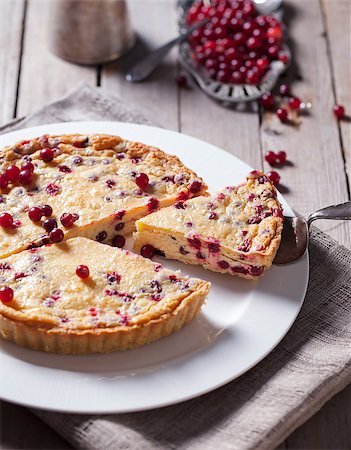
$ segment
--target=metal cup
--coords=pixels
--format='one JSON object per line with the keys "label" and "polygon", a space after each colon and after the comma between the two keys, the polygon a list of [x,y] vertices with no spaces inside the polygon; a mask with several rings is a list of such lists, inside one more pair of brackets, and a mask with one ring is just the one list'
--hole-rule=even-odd
{"label": "metal cup", "polygon": [[117,59],[129,50],[135,44],[135,35],[132,29],[125,0],[52,0],[50,15],[51,24],[50,33],[50,49],[58,56],[69,61],[80,64],[98,64],[107,62]]}

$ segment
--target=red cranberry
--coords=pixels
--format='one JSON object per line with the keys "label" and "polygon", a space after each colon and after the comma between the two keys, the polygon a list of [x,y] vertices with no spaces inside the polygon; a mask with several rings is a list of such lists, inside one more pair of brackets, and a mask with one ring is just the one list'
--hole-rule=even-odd
{"label": "red cranberry", "polygon": [[274,186],[277,186],[279,184],[280,180],[280,175],[275,171],[271,171],[266,174],[268,178]]}
{"label": "red cranberry", "polygon": [[154,256],[155,252],[155,248],[152,246],[148,244],[147,244],[142,247],[140,252],[143,257],[151,259]]}
{"label": "red cranberry", "polygon": [[182,74],[178,74],[176,78],[176,82],[178,86],[178,87],[182,88],[187,86],[187,79],[186,75]]}
{"label": "red cranberry", "polygon": [[103,231],[99,232],[95,238],[98,242],[102,242],[107,238],[107,234],[106,231]]}
{"label": "red cranberry", "polygon": [[124,236],[120,235],[116,235],[112,240],[112,246],[120,248],[123,248],[125,244],[126,241]]}
{"label": "red cranberry", "polygon": [[269,109],[273,107],[274,103],[274,96],[270,93],[272,92],[267,92],[263,94],[260,100],[261,105],[266,109]]}
{"label": "red cranberry", "polygon": [[20,184],[25,185],[29,185],[32,181],[33,172],[32,172],[28,170],[21,170],[20,174],[19,175],[19,180]]}
{"label": "red cranberry", "polygon": [[189,189],[189,191],[194,194],[200,192],[202,188],[202,184],[201,181],[197,180],[195,180],[190,184]]}
{"label": "red cranberry", "polygon": [[247,48],[251,50],[255,50],[259,49],[262,45],[262,41],[257,37],[251,37],[247,40],[246,44]]}
{"label": "red cranberry", "polygon": [[76,274],[79,278],[83,279],[87,279],[89,277],[90,273],[88,266],[84,265],[78,265],[76,268]]}
{"label": "red cranberry", "polygon": [[245,44],[246,40],[246,38],[245,34],[240,31],[236,33],[235,33],[233,37],[234,44],[237,46],[239,46]]}
{"label": "red cranberry", "polygon": [[16,165],[11,165],[6,168],[6,172],[5,173],[8,180],[13,183],[17,182],[19,178],[20,170]]}
{"label": "red cranberry", "polygon": [[45,162],[51,162],[54,158],[54,150],[50,148],[45,148],[40,151],[40,155],[41,159]]}
{"label": "red cranberry", "polygon": [[62,241],[64,238],[64,234],[62,230],[58,228],[55,228],[50,232],[49,237],[50,235],[50,240],[54,243],[58,243]]}
{"label": "red cranberry", "polygon": [[291,93],[290,86],[286,84],[281,84],[283,85],[280,85],[279,89],[280,95],[285,96],[291,95],[289,94]]}
{"label": "red cranberry", "polygon": [[220,268],[225,270],[228,269],[229,265],[229,263],[223,260],[222,260],[218,262],[218,265]]}
{"label": "red cranberry", "polygon": [[78,220],[79,216],[74,214],[68,213],[63,213],[60,218],[60,221],[62,225],[66,228],[69,228],[73,226],[74,222],[75,222]]}
{"label": "red cranberry", "polygon": [[288,54],[284,52],[279,52],[278,57],[279,61],[281,61],[284,65],[285,63],[285,65],[289,63],[290,59]]}
{"label": "red cranberry", "polygon": [[0,301],[4,303],[11,302],[14,296],[14,293],[12,288],[5,286],[0,288]]}
{"label": "red cranberry", "polygon": [[299,109],[301,104],[301,100],[300,99],[296,97],[291,97],[293,98],[290,98],[288,103],[290,108],[294,110],[298,110]]}
{"label": "red cranberry", "polygon": [[0,188],[2,189],[6,189],[8,185],[9,181],[6,174],[1,174],[0,177]]}
{"label": "red cranberry", "polygon": [[335,105],[333,109],[335,117],[340,120],[343,119],[345,116],[345,108],[341,105]]}
{"label": "red cranberry", "polygon": [[28,212],[29,219],[34,222],[39,222],[41,219],[43,214],[42,212],[42,208],[38,206],[34,206],[30,208]]}
{"label": "red cranberry", "polygon": [[265,155],[265,159],[270,165],[274,165],[276,161],[276,154],[272,151],[268,151]]}
{"label": "red cranberry", "polygon": [[138,173],[140,174],[136,175],[135,182],[141,189],[146,190],[149,184],[149,178],[147,174],[143,173]]}
{"label": "red cranberry", "polygon": [[148,207],[150,211],[152,211],[158,209],[160,202],[154,197],[152,197],[147,204]]}
{"label": "red cranberry", "polygon": [[247,74],[246,78],[246,82],[249,84],[258,84],[260,80],[260,77],[258,73],[253,71],[248,71]]}
{"label": "red cranberry", "polygon": [[48,217],[50,217],[52,215],[53,211],[52,207],[49,205],[43,205],[42,208],[42,212],[43,216]]}
{"label": "red cranberry", "polygon": [[21,166],[21,171],[27,170],[33,173],[35,168],[33,164],[33,163],[29,162],[31,161],[28,161],[24,162]]}
{"label": "red cranberry", "polygon": [[287,156],[285,151],[279,151],[276,155],[276,160],[277,160],[279,164],[284,164],[286,162]]}
{"label": "red cranberry", "polygon": [[282,30],[280,26],[276,26],[276,27],[269,27],[266,33],[267,38],[272,38],[277,41],[281,40],[283,35]]}
{"label": "red cranberry", "polygon": [[260,70],[264,70],[268,69],[269,65],[270,65],[269,61],[267,57],[263,55],[263,56],[256,61],[256,65]]}
{"label": "red cranberry", "polygon": [[45,230],[45,231],[49,233],[55,228],[57,228],[57,223],[56,219],[52,218],[51,218],[43,221],[42,226]]}
{"label": "red cranberry", "polygon": [[1,214],[0,215],[0,226],[3,228],[12,228],[13,226],[14,220],[11,214],[7,213],[3,213]]}
{"label": "red cranberry", "polygon": [[279,47],[276,45],[270,45],[272,46],[268,47],[267,52],[268,56],[272,59],[276,59],[278,56],[279,51]]}
{"label": "red cranberry", "polygon": [[280,121],[284,123],[285,122],[287,122],[288,117],[288,113],[286,109],[284,108],[278,108],[276,112],[276,114]]}

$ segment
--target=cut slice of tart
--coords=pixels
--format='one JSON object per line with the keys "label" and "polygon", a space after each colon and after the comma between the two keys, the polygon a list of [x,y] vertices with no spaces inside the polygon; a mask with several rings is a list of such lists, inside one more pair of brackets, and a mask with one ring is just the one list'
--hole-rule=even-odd
{"label": "cut slice of tart", "polygon": [[24,249],[77,236],[84,236],[106,243],[111,243],[120,246],[123,241],[120,237],[133,231],[136,220],[162,207],[172,205],[178,200],[206,194],[207,186],[192,171],[185,167],[177,157],[169,155],[158,149],[140,143],[127,141],[119,137],[99,134],[99,135],[79,135],[45,136],[21,142],[3,149],[0,158],[0,259]]}
{"label": "cut slice of tart", "polygon": [[204,301],[210,286],[208,282],[183,276],[149,260],[126,250],[117,249],[79,236],[56,245],[48,245],[19,253],[2,260],[0,264],[0,333],[3,338],[36,350],[60,353],[80,353],[107,352],[140,346],[175,332],[195,317]]}
{"label": "cut slice of tart", "polygon": [[163,209],[136,222],[137,231],[134,235],[135,241],[135,250],[142,253],[147,249],[146,245],[152,246],[167,258],[176,259],[189,264],[199,264],[211,270],[251,279],[255,279],[271,266],[280,242],[283,223],[282,209],[274,187],[262,172],[254,171],[248,175],[245,183],[235,187],[227,187],[222,191],[211,197],[199,197],[185,201],[179,201],[173,206]]}

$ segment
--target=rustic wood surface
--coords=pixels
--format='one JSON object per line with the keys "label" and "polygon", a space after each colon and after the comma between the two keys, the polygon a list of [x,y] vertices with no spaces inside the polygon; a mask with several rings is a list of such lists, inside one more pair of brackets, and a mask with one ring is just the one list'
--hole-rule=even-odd
{"label": "rustic wood surface", "polygon": [[[158,124],[205,140],[219,146],[255,167],[269,169],[262,157],[267,149],[286,150],[292,164],[280,170],[282,178],[282,191],[293,208],[304,214],[324,206],[350,199],[351,161],[351,124],[349,119],[339,123],[333,117],[332,108],[335,103],[344,104],[350,115],[351,95],[351,69],[350,65],[351,45],[351,2],[347,0],[291,0],[285,2],[285,17],[295,58],[293,66],[283,80],[295,80],[292,85],[294,94],[313,104],[308,115],[303,115],[299,126],[281,125],[271,113],[263,112],[255,104],[242,108],[225,108],[209,99],[192,82],[189,89],[179,89],[173,80],[180,70],[175,49],[161,67],[144,83],[132,86],[125,81],[123,72],[135,55],[142,54],[150,47],[156,46],[176,35],[176,13],[173,0],[148,0],[148,9],[145,0],[129,0],[133,23],[140,39],[135,53],[117,62],[98,67],[83,67],[63,61],[51,54],[48,47],[48,35],[50,31],[50,2],[46,0],[0,0],[0,124],[30,113],[74,88],[81,81],[100,86],[137,108],[143,110]],[[280,449],[351,449],[351,385],[326,404],[317,414],[282,443]],[[2,402],[0,422],[2,449],[72,448],[25,408]],[[351,228],[349,223],[330,223],[319,225],[340,242],[351,249]]]}

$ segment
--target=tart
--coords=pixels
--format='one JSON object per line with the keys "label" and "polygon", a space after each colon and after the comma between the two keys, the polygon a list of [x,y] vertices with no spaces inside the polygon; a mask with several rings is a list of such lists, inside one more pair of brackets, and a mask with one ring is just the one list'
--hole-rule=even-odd
{"label": "tart", "polygon": [[175,205],[168,207],[141,219],[136,222],[137,231],[134,235],[135,241],[135,250],[142,253],[146,246],[154,247],[167,258],[174,259],[191,264],[198,264],[217,272],[227,273],[250,279],[255,279],[271,266],[280,243],[283,224],[282,208],[278,200],[275,188],[264,174],[258,171],[253,171],[248,175],[246,182],[238,186],[231,186],[210,197],[199,197],[185,201],[178,201]]}
{"label": "tart", "polygon": [[156,148],[135,142],[131,142],[116,136],[98,134],[94,135],[73,135],[50,136],[46,135],[9,146],[2,150],[0,158],[0,259],[26,249],[78,236],[84,236],[102,242],[120,246],[123,241],[120,237],[133,232],[136,220],[160,208],[174,204],[178,200],[206,194],[207,186],[175,156],[171,156]]}
{"label": "tart", "polygon": [[3,338],[29,348],[48,352],[80,354],[98,352],[107,352],[136,347],[153,341],[176,331],[195,317],[204,301],[210,286],[208,282],[183,276],[179,272],[173,272],[150,260],[125,250],[111,247],[83,237],[76,237],[56,245],[51,244],[14,254],[0,262],[0,279],[2,287],[0,291],[0,332]]}

